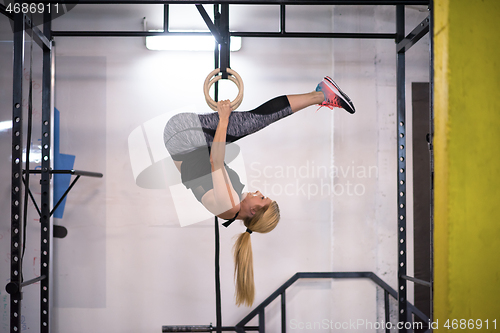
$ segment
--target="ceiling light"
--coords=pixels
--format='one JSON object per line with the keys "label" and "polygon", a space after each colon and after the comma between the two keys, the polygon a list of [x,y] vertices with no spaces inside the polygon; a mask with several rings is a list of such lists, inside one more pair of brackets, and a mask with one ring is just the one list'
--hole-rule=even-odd
{"label": "ceiling light", "polygon": [[[198,35],[200,36],[192,35],[167,35],[153,36],[146,37],[146,46],[149,50],[166,51],[213,51],[215,47],[215,38],[211,35]],[[241,37],[230,37],[230,50],[234,52],[241,50]],[[190,34],[195,31],[189,31]]]}

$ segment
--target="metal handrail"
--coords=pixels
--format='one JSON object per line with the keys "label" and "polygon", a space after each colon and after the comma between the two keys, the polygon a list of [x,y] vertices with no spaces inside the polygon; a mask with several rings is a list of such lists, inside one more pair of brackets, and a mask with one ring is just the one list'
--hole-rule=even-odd
{"label": "metal handrail", "polygon": [[[385,291],[385,293],[397,300],[397,292],[373,272],[299,272],[294,275],[259,305],[235,326],[235,330],[238,332],[244,332],[247,323],[258,315],[259,318],[259,328],[263,322],[263,315],[265,308],[277,298],[280,296],[284,297],[286,290],[298,280],[301,279],[316,279],[323,278],[342,279],[363,278],[367,278],[371,280]],[[429,323],[429,318],[408,301],[408,310],[419,318],[425,323]],[[284,307],[282,303],[282,328],[285,324]],[[387,302],[385,303],[386,318],[388,313]]]}

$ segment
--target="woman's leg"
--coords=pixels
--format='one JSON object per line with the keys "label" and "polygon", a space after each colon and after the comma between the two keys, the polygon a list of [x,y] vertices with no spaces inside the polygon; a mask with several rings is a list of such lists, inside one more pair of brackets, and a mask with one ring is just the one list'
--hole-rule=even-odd
{"label": "woman's leg", "polygon": [[304,94],[292,95],[287,95],[291,108],[294,113],[303,109],[310,106],[320,104],[324,101],[324,94],[320,91],[316,91]]}
{"label": "woman's leg", "polygon": [[[318,85],[315,91],[309,93],[283,96],[277,97],[263,104],[254,110],[243,112],[233,111],[230,116],[226,142],[233,142],[248,135],[256,132],[281,119],[291,114],[313,105],[318,105],[327,107],[331,109],[335,107],[342,108],[351,113],[355,112],[354,107],[347,95],[341,91],[337,84],[330,77],[325,77]],[[205,115],[200,115],[200,121],[207,143],[210,145],[214,137],[218,122],[218,113],[212,113]]]}
{"label": "woman's leg", "polygon": [[[226,142],[234,142],[248,135],[256,132],[268,126],[273,123],[309,106],[322,103],[324,99],[323,92],[312,92],[307,94],[280,96],[272,99],[261,105],[255,109],[248,111],[233,111],[230,116],[227,134]],[[219,118],[217,113],[212,113],[199,116],[206,139],[209,144],[213,141]]]}
{"label": "woman's leg", "polygon": [[[235,111],[231,113],[227,133],[226,142],[233,142],[243,137],[256,132],[281,119],[297,111],[310,105],[321,103],[322,99],[318,98],[323,93],[314,92],[307,94],[283,96],[274,98],[261,105],[253,110],[241,112]],[[198,115],[193,113],[184,113],[178,114],[171,118],[167,124],[164,131],[164,141],[167,149],[176,163],[177,168],[180,168],[181,162],[186,154],[196,149],[207,145],[211,145],[219,120],[218,113],[214,113]]]}

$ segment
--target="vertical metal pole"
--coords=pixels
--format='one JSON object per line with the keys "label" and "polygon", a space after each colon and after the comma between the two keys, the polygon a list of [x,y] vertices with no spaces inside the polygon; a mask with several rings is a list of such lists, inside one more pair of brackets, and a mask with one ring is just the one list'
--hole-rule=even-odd
{"label": "vertical metal pole", "polygon": [[230,45],[229,22],[229,4],[221,4],[221,12],[219,28],[220,35],[222,36],[222,42],[220,46],[220,67],[223,80],[228,78],[227,68],[230,68]]}
{"label": "vertical metal pole", "polygon": [[[216,295],[216,333],[222,333],[222,317],[221,302],[220,279],[220,240],[218,219],[215,215],[215,273]],[[216,44],[214,55],[215,68],[218,68],[219,64],[219,47],[217,43]],[[219,27],[218,13],[219,5],[214,5],[214,24]],[[215,94],[214,99],[217,103],[218,99],[218,82],[215,82]]]}
{"label": "vertical metal pole", "polygon": [[259,333],[265,333],[265,308],[262,308],[259,313],[258,317],[259,323]]}
{"label": "vertical metal pole", "polygon": [[433,287],[434,249],[433,242],[434,232],[434,161],[433,146],[434,124],[434,93],[433,95],[434,87],[434,54],[433,31],[434,27],[433,4],[433,0],[430,0],[429,11],[430,11],[429,20],[430,57],[430,70],[429,77],[430,85],[429,83],[430,91],[429,93],[430,99],[429,103],[430,107],[430,129],[429,136],[430,170],[431,179],[430,190],[431,188],[430,199],[430,274],[430,281],[431,285],[430,290],[430,308],[429,319],[433,322]]}
{"label": "vertical metal pole", "polygon": [[164,6],[164,15],[163,30],[166,34],[168,32],[169,28],[169,6],[170,5],[166,4]]}
{"label": "vertical metal pole", "polygon": [[282,333],[286,333],[286,291],[283,291],[281,294],[281,324],[282,330],[281,328]]}
{"label": "vertical metal pole", "polygon": [[[41,175],[41,215],[40,219],[41,231],[40,263],[41,265],[41,275],[46,277],[41,281],[40,300],[40,332],[45,333],[50,333],[50,324],[52,285],[52,268],[51,264],[52,252],[52,248],[53,226],[50,214],[51,206],[51,189],[50,184],[51,154],[52,98],[52,50],[44,46],[43,48],[42,93],[42,160],[41,164],[42,168]],[[45,11],[44,18],[44,34],[50,42],[51,39],[51,18],[49,13]]]}
{"label": "vertical metal pole", "polygon": [[[397,53],[397,114],[398,170],[397,184],[398,192],[398,289],[398,321],[405,324],[408,320],[407,311],[407,281],[402,277],[406,275],[407,254],[406,239],[406,167],[405,110],[405,56],[404,51]],[[404,5],[396,5],[396,44],[400,42],[405,36],[405,9]],[[404,327],[398,332],[407,332],[408,330]]]}
{"label": "vertical metal pole", "polygon": [[386,330],[385,328],[386,333],[390,333],[390,329],[388,325],[386,324],[390,322],[390,312],[389,305],[390,307],[389,298],[389,294],[385,289],[384,291],[384,306],[385,318]]}
{"label": "vertical metal pole", "polygon": [[24,16],[22,13],[14,14],[14,48],[13,71],[13,97],[12,152],[12,177],[11,181],[12,185],[11,196],[11,271],[10,282],[14,283],[18,286],[18,290],[10,295],[10,333],[21,332],[21,308],[22,292],[21,287],[22,279],[21,275],[22,267],[22,257],[21,253],[22,243],[21,213],[22,191],[22,124],[23,110],[22,106],[23,84],[24,53],[25,33]]}
{"label": "vertical metal pole", "polygon": [[286,30],[286,6],[283,4],[281,4],[280,7],[280,32],[281,34],[285,34]]}
{"label": "vertical metal pole", "polygon": [[[216,41],[215,43],[214,58],[214,68],[219,68],[220,64],[219,60],[220,56],[219,45]],[[214,8],[214,24],[216,27],[220,27],[220,20],[219,5],[215,3]],[[218,103],[218,95],[219,81],[216,81],[214,85],[214,101]]]}
{"label": "vertical metal pole", "polygon": [[218,219],[215,215],[215,276],[216,298],[216,333],[222,333],[222,323],[221,302],[220,278],[220,245],[219,228]]}

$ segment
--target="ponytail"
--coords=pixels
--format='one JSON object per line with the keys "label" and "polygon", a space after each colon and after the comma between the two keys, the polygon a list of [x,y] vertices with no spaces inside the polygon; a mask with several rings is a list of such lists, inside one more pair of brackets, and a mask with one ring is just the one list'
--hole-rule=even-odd
{"label": "ponytail", "polygon": [[255,293],[253,266],[253,258],[250,233],[246,232],[240,234],[234,246],[235,275],[236,285],[236,303],[239,307],[242,303],[249,307],[253,304]]}
{"label": "ponytail", "polygon": [[244,224],[248,230],[238,236],[234,246],[235,275],[236,287],[236,303],[239,307],[242,303],[249,307],[253,304],[255,296],[255,290],[253,268],[253,258],[250,233],[254,232],[267,233],[273,230],[279,221],[280,217],[279,208],[274,200],[271,204],[262,208],[255,213],[253,217],[244,221]]}

